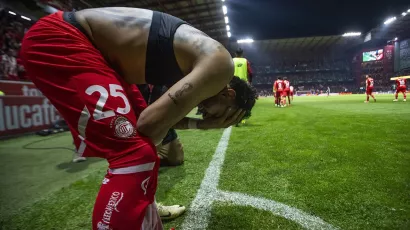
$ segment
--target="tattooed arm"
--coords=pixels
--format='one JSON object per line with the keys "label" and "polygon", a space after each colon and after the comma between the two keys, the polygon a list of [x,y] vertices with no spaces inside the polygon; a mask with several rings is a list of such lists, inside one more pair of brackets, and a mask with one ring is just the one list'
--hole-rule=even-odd
{"label": "tattooed arm", "polygon": [[163,95],[156,101],[141,113],[138,122],[138,128],[139,132],[151,138],[154,142],[162,139],[161,135],[165,135],[168,129],[172,127],[179,128],[187,128],[188,120],[183,118],[202,101],[216,95],[229,83],[233,76],[234,69],[231,56],[219,43],[199,33],[191,34],[191,36],[183,43],[187,44],[195,50],[197,58],[190,73],[174,85]]}

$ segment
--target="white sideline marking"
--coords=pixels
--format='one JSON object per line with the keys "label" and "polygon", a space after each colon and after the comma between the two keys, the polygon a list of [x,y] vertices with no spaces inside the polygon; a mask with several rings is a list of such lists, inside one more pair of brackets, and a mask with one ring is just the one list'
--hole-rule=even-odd
{"label": "white sideline marking", "polygon": [[307,229],[336,229],[331,225],[325,222],[321,219],[315,216],[310,215],[296,208],[291,207],[285,204],[263,198],[249,196],[249,195],[233,192],[229,192],[219,191],[217,199],[219,201],[224,201],[231,202],[236,205],[241,206],[250,206],[262,210],[269,211],[275,215],[283,217],[287,219],[295,222]]}
{"label": "white sideline marking", "polygon": [[250,206],[258,209],[272,212],[273,214],[295,222],[308,229],[318,230],[321,229],[330,229],[328,230],[338,229],[324,221],[318,217],[314,216],[300,210],[281,203],[263,198],[249,196],[249,195],[238,193],[221,191],[217,189],[219,182],[220,175],[229,141],[232,129],[230,126],[229,128],[225,129],[214,154],[209,166],[206,170],[204,178],[195,198],[192,203],[182,226],[183,230],[199,229],[203,230],[207,228],[213,202],[218,201],[231,202],[236,205],[241,206]]}
{"label": "white sideline marking", "polygon": [[208,220],[211,214],[211,206],[216,197],[215,197],[220,176],[220,172],[224,161],[226,149],[227,149],[232,128],[232,127],[225,129],[214,154],[212,160],[209,165],[207,169],[203,180],[195,198],[192,203],[187,215],[181,228],[189,230],[194,229],[199,229],[203,230],[207,228],[208,224]]}

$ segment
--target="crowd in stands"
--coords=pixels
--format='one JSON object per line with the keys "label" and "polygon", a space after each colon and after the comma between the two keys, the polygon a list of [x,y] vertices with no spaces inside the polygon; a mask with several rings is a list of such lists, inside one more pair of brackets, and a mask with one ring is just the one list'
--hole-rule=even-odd
{"label": "crowd in stands", "polygon": [[[354,77],[349,73],[343,72],[320,72],[316,73],[312,73],[294,74],[290,74],[282,75],[287,77],[291,82],[294,82],[294,84],[317,83],[328,83],[332,84],[335,82],[339,82],[354,81]],[[275,81],[278,76],[274,76],[272,75],[270,76],[256,75],[253,80],[254,85],[255,84],[271,84]]]}
{"label": "crowd in stands", "polygon": [[256,73],[253,80],[253,83],[257,88],[261,96],[270,96],[272,89],[271,89],[274,82],[279,76],[286,76],[293,86],[298,90],[313,93],[319,93],[326,90],[329,86],[332,92],[340,93],[345,92],[355,92],[359,90],[359,88],[356,83],[355,79],[350,70],[349,64],[343,60],[334,60],[332,61],[301,61],[292,63],[284,62],[276,62],[272,65],[264,66],[255,66],[254,68]]}
{"label": "crowd in stands", "polygon": [[27,80],[24,68],[19,57],[19,50],[21,46],[21,42],[27,29],[31,26],[31,22],[22,19],[16,15],[10,14],[8,10],[4,8],[0,10],[0,57],[1,55],[0,64],[0,80]]}
{"label": "crowd in stands", "polygon": [[349,70],[350,68],[349,64],[344,60],[323,60],[317,61],[311,60],[309,61],[296,61],[298,62],[278,61],[274,62],[270,65],[260,66],[254,66],[256,73],[264,73],[287,72],[311,71],[326,70]]}
{"label": "crowd in stands", "polygon": [[365,87],[365,77],[366,75],[370,75],[374,80],[375,87],[377,90],[381,90],[386,91],[390,90],[393,83],[389,80],[395,74],[391,73],[385,73],[383,66],[383,62],[381,61],[375,61],[373,62],[366,62],[361,64],[362,72],[361,78],[360,81],[360,85],[361,87]]}
{"label": "crowd in stands", "polygon": [[[296,96],[298,92],[302,93],[318,94],[326,92],[328,86],[330,88],[330,92],[333,93],[357,93],[361,90],[357,87],[356,83],[347,83],[339,84],[341,83],[323,84],[311,84],[303,85],[299,84],[295,84],[291,83],[294,87],[295,93]],[[272,96],[272,87],[262,86],[256,88],[258,92],[259,96]]]}

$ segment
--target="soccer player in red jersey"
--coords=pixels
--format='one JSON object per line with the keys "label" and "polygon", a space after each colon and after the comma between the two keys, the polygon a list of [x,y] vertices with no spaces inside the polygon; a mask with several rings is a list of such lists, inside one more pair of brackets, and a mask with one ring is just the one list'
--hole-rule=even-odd
{"label": "soccer player in red jersey", "polygon": [[396,80],[396,87],[397,85],[396,90],[395,99],[392,101],[398,101],[398,94],[401,92],[403,95],[404,100],[403,98],[404,103],[406,100],[406,84],[407,80],[402,78],[400,78]]}
{"label": "soccer player in red jersey", "polygon": [[282,78],[283,77],[277,77],[279,78],[275,81],[274,86],[275,98],[275,102],[276,106],[280,107],[282,104],[282,96],[284,89],[284,84]]}
{"label": "soccer player in red jersey", "polygon": [[373,78],[370,77],[370,75],[366,75],[366,95],[367,95],[365,103],[368,103],[369,101],[369,96],[371,96],[374,100],[375,103],[376,101],[376,99],[373,94],[374,82]]}
{"label": "soccer player in red jersey", "polygon": [[[144,230],[163,229],[155,204],[159,162],[155,144],[160,144],[170,128],[181,129],[202,129],[225,128],[238,123],[246,113],[250,112],[255,103],[256,95],[253,88],[246,82],[234,76],[234,66],[230,53],[218,42],[180,19],[164,13],[142,9],[122,7],[88,9],[72,12],[57,12],[42,18],[35,23],[25,35],[21,48],[21,57],[28,76],[56,108],[67,123],[73,136],[77,151],[80,156],[105,158],[109,164],[109,168],[100,188],[94,207],[92,222],[92,230],[111,229],[122,230],[135,229]],[[169,90],[148,107],[136,84],[167,85]],[[190,111],[199,105],[204,109],[204,119],[196,119],[185,117]]]}
{"label": "soccer player in red jersey", "polygon": [[287,77],[284,77],[283,84],[284,82],[284,89],[283,93],[284,97],[283,101],[284,99],[284,103],[286,106],[286,96],[288,99],[289,105],[291,105],[290,94],[290,83],[287,79]]}

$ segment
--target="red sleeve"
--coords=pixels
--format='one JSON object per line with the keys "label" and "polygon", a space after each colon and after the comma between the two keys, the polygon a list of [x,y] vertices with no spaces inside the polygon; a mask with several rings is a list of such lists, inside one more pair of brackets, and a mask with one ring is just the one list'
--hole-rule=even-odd
{"label": "red sleeve", "polygon": [[247,66],[248,74],[251,75],[253,74],[253,72],[251,68],[250,62],[248,60],[247,62]]}
{"label": "red sleeve", "polygon": [[248,77],[248,81],[251,85],[253,79],[253,75],[252,70],[250,64],[249,60],[248,62],[247,60],[247,65]]}

